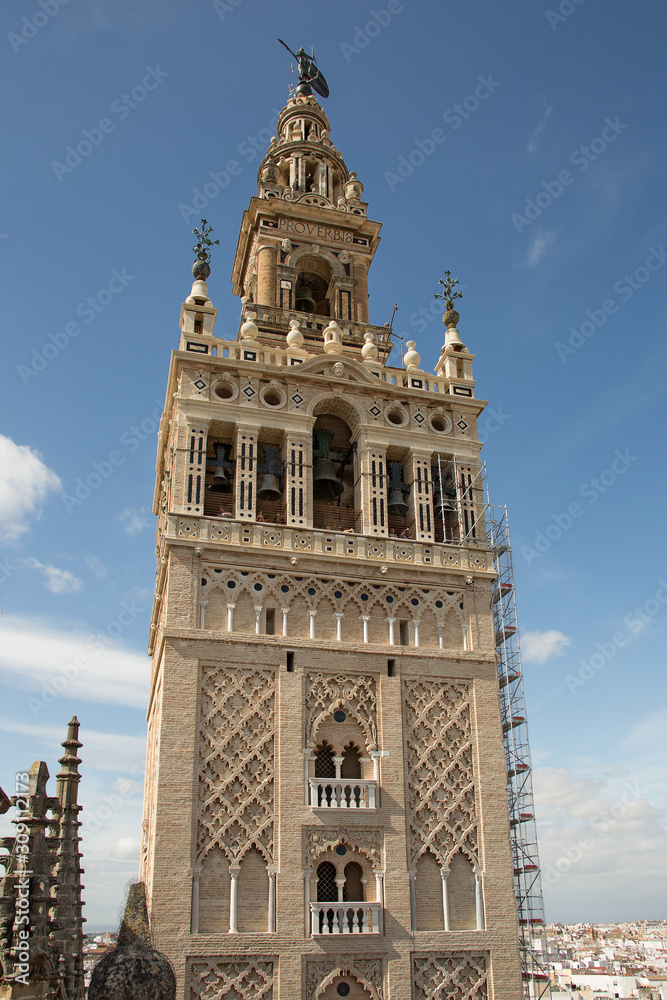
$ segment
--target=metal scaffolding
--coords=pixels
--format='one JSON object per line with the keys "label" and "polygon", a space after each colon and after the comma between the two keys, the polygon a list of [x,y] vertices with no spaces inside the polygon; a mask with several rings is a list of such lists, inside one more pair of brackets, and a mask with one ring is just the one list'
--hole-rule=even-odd
{"label": "metal scaffolding", "polygon": [[443,542],[486,545],[492,552],[496,574],[492,600],[501,715],[505,753],[511,848],[519,933],[519,949],[523,982],[524,1000],[538,1000],[551,996],[535,816],[531,768],[523,684],[513,568],[507,508],[490,505],[484,465],[476,468],[439,457],[434,479],[436,517],[441,521]]}
{"label": "metal scaffolding", "polygon": [[534,804],[531,766],[526,716],[509,526],[506,507],[489,507],[487,524],[489,546],[492,552],[497,576],[494,586],[492,601],[499,684],[499,692],[507,771],[507,786],[514,882],[519,930],[519,945],[525,999],[530,1000],[552,997],[547,962],[547,950]]}

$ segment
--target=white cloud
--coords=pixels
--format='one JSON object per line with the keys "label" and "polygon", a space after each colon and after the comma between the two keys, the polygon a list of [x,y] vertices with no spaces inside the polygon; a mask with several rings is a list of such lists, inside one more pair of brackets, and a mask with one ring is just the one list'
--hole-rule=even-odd
{"label": "white cloud", "polygon": [[106,576],[107,570],[102,560],[96,556],[88,556],[85,561],[87,566],[94,575],[99,578]]}
{"label": "white cloud", "polygon": [[[125,773],[135,775],[133,779],[118,778],[115,783],[127,782],[133,785],[140,781],[143,772],[145,759],[145,737],[132,736],[127,734],[107,733],[89,729],[83,723],[78,736],[83,747],[78,753],[87,769]],[[16,733],[29,738],[35,745],[43,748],[43,759],[51,760],[62,755],[61,744],[66,735],[66,726],[52,726],[39,722],[30,723],[17,721],[11,718],[0,716],[0,726],[4,731]],[[89,783],[86,782],[82,789],[89,789]]]}
{"label": "white cloud", "polygon": [[565,769],[537,768],[534,773],[536,814],[539,824],[539,848],[548,920],[605,920],[649,918],[657,916],[661,903],[660,885],[666,871],[667,841],[664,825],[664,811],[649,803],[640,777],[599,781],[579,777]]}
{"label": "white cloud", "polygon": [[535,631],[525,632],[522,637],[521,645],[522,659],[542,665],[552,658],[563,655],[566,647],[571,644],[571,638],[556,630],[548,630],[543,632]]}
{"label": "white cloud", "polygon": [[535,235],[529,247],[524,260],[524,264],[529,267],[536,267],[541,261],[549,248],[553,244],[555,237],[555,233],[551,231],[544,233],[540,232]]}
{"label": "white cloud", "polygon": [[110,857],[123,860],[134,860],[139,858],[140,848],[140,841],[132,837],[124,837],[119,839],[110,852]]}
{"label": "white cloud", "polygon": [[6,436],[0,435],[0,467],[3,471],[0,477],[0,538],[9,541],[15,540],[28,530],[30,517],[38,517],[50,491],[60,491],[63,487],[57,475],[44,464],[38,453],[26,445],[18,445]]}
{"label": "white cloud", "polygon": [[139,782],[123,777],[117,778],[112,787],[114,791],[125,797],[130,797],[143,794],[143,787]]}
{"label": "white cloud", "polygon": [[123,602],[115,619],[109,622],[105,629],[87,632],[80,628],[68,630],[51,624],[19,616],[6,615],[3,621],[3,641],[0,650],[0,668],[13,682],[15,686],[29,691],[28,706],[35,718],[65,692],[78,698],[115,705],[145,708],[147,702],[150,662],[147,656],[123,647],[108,635],[121,635],[124,626],[133,624],[142,608],[138,608],[131,602]]}
{"label": "white cloud", "polygon": [[62,570],[49,564],[44,564],[32,556],[20,561],[22,565],[28,568],[38,570],[45,578],[45,584],[48,590],[55,594],[69,594],[74,593],[80,590],[83,584],[82,580],[66,570]]}
{"label": "white cloud", "polygon": [[115,519],[122,524],[126,533],[131,536],[139,534],[144,528],[149,527],[151,522],[149,516],[150,512],[148,507],[143,507],[136,509],[128,507]]}
{"label": "white cloud", "polygon": [[545,129],[553,110],[551,106],[546,105],[546,101],[542,98],[545,104],[545,109],[542,118],[532,133],[527,146],[527,151],[529,155],[533,155],[537,148],[539,138]]}

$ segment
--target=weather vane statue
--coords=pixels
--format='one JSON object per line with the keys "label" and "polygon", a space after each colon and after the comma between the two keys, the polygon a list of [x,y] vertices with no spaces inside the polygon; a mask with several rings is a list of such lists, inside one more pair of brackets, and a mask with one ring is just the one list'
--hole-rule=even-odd
{"label": "weather vane statue", "polygon": [[447,270],[444,273],[444,278],[439,279],[439,284],[443,286],[443,292],[434,293],[435,298],[444,300],[448,309],[454,309],[454,300],[462,298],[464,294],[460,291],[454,289],[459,285],[459,280],[452,277],[451,271]]}
{"label": "weather vane statue", "polygon": [[[277,40],[297,59],[299,84],[294,91],[297,95],[310,96],[314,91],[323,98],[329,97],[329,88],[322,74],[317,66],[312,47],[310,57],[302,47],[295,54],[281,38]],[[292,66],[292,72],[297,75],[294,71]]]}
{"label": "weather vane statue", "polygon": [[210,239],[210,235],[213,231],[213,227],[209,226],[206,219],[201,219],[201,231],[196,226],[192,231],[197,237],[197,242],[192,250],[197,254],[197,259],[192,267],[192,272],[195,278],[206,281],[210,274],[210,246],[219,245],[219,240],[213,241]]}

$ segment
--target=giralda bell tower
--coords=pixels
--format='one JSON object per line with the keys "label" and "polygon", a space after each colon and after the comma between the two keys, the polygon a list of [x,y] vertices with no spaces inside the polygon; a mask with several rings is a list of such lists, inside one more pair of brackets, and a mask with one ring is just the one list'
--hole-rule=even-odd
{"label": "giralda bell tower", "polygon": [[486,403],[475,398],[471,355],[460,339],[452,301],[445,315],[446,339],[434,374],[424,371],[412,341],[400,368],[388,366],[390,329],[368,323],[367,275],[379,243],[380,224],[369,220],[362,185],[333,144],[326,115],[308,85],[325,86],[312,61],[299,53],[301,82],[282,111],[241,226],[231,282],[243,305],[237,340],[218,339],[208,287],[209,230],[202,226],[193,287],[181,310],[181,342],[172,357],[156,465],[157,575],[150,650],[153,655],[142,864],[156,946],[171,959],[184,1000],[431,1000],[520,1000],[521,985],[492,612],[493,560],[486,539],[476,423]]}

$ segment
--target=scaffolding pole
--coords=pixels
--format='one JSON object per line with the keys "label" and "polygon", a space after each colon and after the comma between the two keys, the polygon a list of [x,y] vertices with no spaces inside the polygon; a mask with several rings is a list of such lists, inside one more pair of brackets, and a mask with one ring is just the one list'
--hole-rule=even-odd
{"label": "scaffolding pole", "polygon": [[519,934],[519,944],[524,1000],[539,1000],[552,997],[547,960],[547,950],[530,759],[509,526],[506,507],[491,506],[484,467],[459,462],[452,456],[439,456],[433,472],[436,521],[440,521],[443,543],[488,546],[492,553],[496,573],[492,601],[500,705],[505,754],[511,849]]}
{"label": "scaffolding pole", "polygon": [[497,575],[492,596],[501,714],[506,762],[511,847],[519,932],[519,947],[525,1000],[552,997],[547,960],[547,949],[528,735],[526,716],[509,526],[506,507],[493,507],[488,503],[487,533]]}

